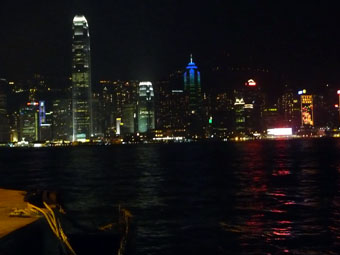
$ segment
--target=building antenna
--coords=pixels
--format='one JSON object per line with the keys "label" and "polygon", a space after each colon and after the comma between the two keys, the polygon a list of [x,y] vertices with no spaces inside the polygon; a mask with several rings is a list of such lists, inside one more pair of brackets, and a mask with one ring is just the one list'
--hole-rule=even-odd
{"label": "building antenna", "polygon": [[193,63],[193,58],[191,53],[190,56],[190,63]]}

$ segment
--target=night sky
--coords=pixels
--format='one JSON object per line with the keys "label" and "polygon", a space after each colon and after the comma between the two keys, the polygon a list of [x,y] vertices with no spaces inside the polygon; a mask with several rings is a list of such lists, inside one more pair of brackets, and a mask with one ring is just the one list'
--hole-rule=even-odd
{"label": "night sky", "polygon": [[73,16],[78,13],[85,14],[90,27],[93,75],[95,79],[144,79],[151,80],[164,78],[173,71],[184,68],[188,62],[190,53],[194,54],[194,60],[201,70],[207,70],[222,63],[231,66],[254,66],[268,69],[280,83],[290,83],[296,86],[314,87],[329,83],[338,86],[337,77],[340,67],[340,16],[336,7],[331,1],[226,1],[213,0],[207,1],[152,0],[80,1],[60,0],[8,1],[1,2],[0,17],[0,76],[7,78],[18,78],[35,72],[54,76],[69,75],[70,70],[71,40],[72,33],[71,29]]}

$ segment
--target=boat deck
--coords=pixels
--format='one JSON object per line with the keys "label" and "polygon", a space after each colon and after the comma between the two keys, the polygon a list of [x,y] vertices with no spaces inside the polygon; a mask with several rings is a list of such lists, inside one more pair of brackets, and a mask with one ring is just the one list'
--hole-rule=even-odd
{"label": "boat deck", "polygon": [[0,189],[0,239],[9,234],[13,232],[38,220],[40,218],[34,217],[9,217],[10,213],[12,212],[14,208],[19,209],[25,209],[27,206],[27,202],[24,201],[24,197],[27,192],[15,190]]}

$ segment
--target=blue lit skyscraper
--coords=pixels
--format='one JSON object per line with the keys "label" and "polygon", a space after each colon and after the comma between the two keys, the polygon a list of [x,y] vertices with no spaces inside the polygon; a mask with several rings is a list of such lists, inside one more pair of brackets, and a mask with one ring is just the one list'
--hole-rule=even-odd
{"label": "blue lit skyscraper", "polygon": [[186,68],[186,72],[184,74],[184,91],[186,95],[187,105],[186,113],[187,121],[187,135],[191,138],[195,138],[202,137],[203,133],[203,122],[202,101],[201,86],[200,73],[192,58],[192,54],[190,57],[190,62]]}
{"label": "blue lit skyscraper", "polygon": [[93,135],[92,101],[91,80],[90,46],[89,27],[86,18],[82,15],[76,15],[73,20],[73,26],[72,61],[72,102],[73,136],[72,140],[74,141],[88,139]]}
{"label": "blue lit skyscraper", "polygon": [[145,133],[150,131],[155,128],[155,119],[154,98],[154,92],[153,87],[151,82],[140,82],[139,84],[138,95],[138,105],[137,109],[138,109],[137,115],[138,119],[138,131],[141,133]]}
{"label": "blue lit skyscraper", "polygon": [[187,94],[189,98],[189,109],[188,109],[191,114],[198,114],[201,108],[202,99],[201,98],[201,89],[200,72],[199,72],[197,67],[193,61],[192,54],[190,57],[190,62],[186,68],[187,69],[185,73],[184,74],[184,89]]}

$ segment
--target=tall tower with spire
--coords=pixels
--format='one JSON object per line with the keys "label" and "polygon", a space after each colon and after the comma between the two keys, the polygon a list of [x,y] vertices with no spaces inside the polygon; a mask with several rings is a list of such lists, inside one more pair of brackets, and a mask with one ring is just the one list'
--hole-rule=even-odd
{"label": "tall tower with spire", "polygon": [[203,121],[202,103],[201,84],[200,73],[197,66],[193,61],[192,55],[190,55],[190,61],[187,66],[184,75],[184,90],[187,97],[188,103],[187,112],[186,117],[187,115],[187,135],[192,138],[202,137],[202,119]]}
{"label": "tall tower with spire", "polygon": [[198,114],[201,108],[202,99],[201,98],[201,90],[200,71],[199,73],[197,65],[193,62],[193,58],[191,53],[190,57],[190,61],[187,66],[186,68],[186,72],[184,74],[184,89],[186,92],[189,98],[189,112],[192,114]]}
{"label": "tall tower with spire", "polygon": [[73,135],[72,140],[75,141],[89,139],[93,134],[92,99],[91,80],[91,69],[90,46],[90,39],[88,23],[84,15],[76,15],[73,20],[72,57],[72,101]]}

